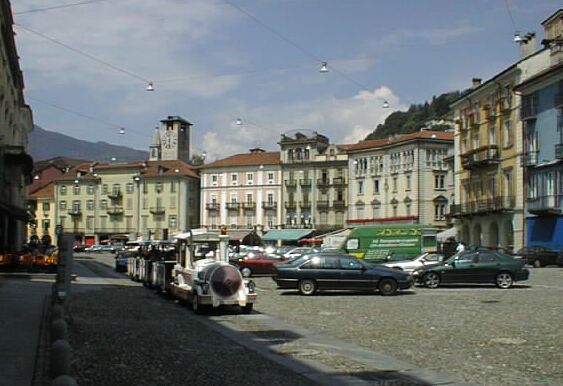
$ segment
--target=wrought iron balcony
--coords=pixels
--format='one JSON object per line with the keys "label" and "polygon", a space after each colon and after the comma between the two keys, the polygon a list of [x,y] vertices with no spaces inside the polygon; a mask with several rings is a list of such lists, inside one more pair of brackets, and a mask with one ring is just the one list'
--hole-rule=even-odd
{"label": "wrought iron balcony", "polygon": [[470,170],[479,168],[487,166],[496,165],[500,162],[498,146],[494,145],[489,146],[484,146],[467,152],[461,155],[462,167],[465,169]]}
{"label": "wrought iron balcony", "polygon": [[317,203],[317,208],[328,208],[329,206],[329,201],[327,200],[318,200]]}
{"label": "wrought iron balcony", "polygon": [[240,207],[240,203],[236,202],[229,202],[225,203],[226,210],[238,210]]}
{"label": "wrought iron balcony", "polygon": [[538,215],[545,214],[558,214],[562,213],[563,203],[563,195],[550,195],[534,198],[527,198],[527,208],[530,213]]}
{"label": "wrought iron balcony", "polygon": [[242,203],[242,208],[246,210],[254,210],[256,208],[256,204],[255,202],[247,201]]}
{"label": "wrought iron balcony", "polygon": [[486,198],[467,202],[460,204],[451,205],[450,210],[450,215],[453,217],[458,217],[478,215],[485,215],[489,213],[510,212],[514,212],[515,202],[515,196],[499,196],[492,198]]}
{"label": "wrought iron balcony", "polygon": [[317,186],[322,187],[324,186],[325,187],[330,185],[330,180],[327,178],[323,179],[317,179]]}
{"label": "wrought iron balcony", "polygon": [[520,116],[521,120],[531,120],[536,119],[537,111],[537,106],[535,105],[529,104],[531,105],[525,105],[521,106],[520,111]]}
{"label": "wrought iron balcony", "polygon": [[300,186],[305,187],[310,187],[312,183],[311,179],[301,179],[300,182]]}
{"label": "wrought iron balcony", "polygon": [[287,201],[284,203],[284,207],[287,209],[296,209],[296,202],[294,201]]}
{"label": "wrought iron balcony", "polygon": [[538,164],[538,156],[539,152],[537,151],[532,151],[523,155],[523,165],[526,167],[534,166]]}
{"label": "wrought iron balcony", "polygon": [[563,143],[560,143],[555,145],[555,158],[558,159],[563,159]]}
{"label": "wrought iron balcony", "polygon": [[296,187],[297,181],[296,179],[288,179],[290,180],[285,180],[285,186],[288,187]]}
{"label": "wrought iron balcony", "polygon": [[79,216],[83,213],[82,212],[80,208],[73,208],[68,210],[68,214],[71,216]]}
{"label": "wrought iron balcony", "polygon": [[150,209],[150,213],[154,215],[160,215],[165,213],[165,207],[159,206],[155,207],[151,207]]}
{"label": "wrought iron balcony", "polygon": [[[113,207],[111,207],[107,208],[107,213],[110,215],[121,215],[125,212],[124,211],[123,207],[115,206]],[[152,213],[152,209],[151,207],[151,211]]]}
{"label": "wrought iron balcony", "polygon": [[116,191],[112,191],[108,192],[108,197],[111,199],[118,199],[122,197],[122,194],[120,190],[114,190]]}
{"label": "wrought iron balcony", "polygon": [[346,204],[344,200],[334,200],[333,203],[333,207],[336,209],[342,209],[346,207]]}
{"label": "wrought iron balcony", "polygon": [[206,203],[206,209],[209,210],[219,210],[220,206],[221,205],[217,202],[213,202],[209,203]]}
{"label": "wrought iron balcony", "polygon": [[336,177],[338,178],[333,178],[332,182],[334,186],[342,186],[346,185],[346,181],[345,178],[341,177]]}
{"label": "wrought iron balcony", "polygon": [[301,201],[299,204],[301,209],[307,209],[311,208],[311,202],[309,201]]}
{"label": "wrought iron balcony", "polygon": [[263,201],[262,204],[262,208],[265,209],[273,210],[277,209],[277,202],[275,201]]}

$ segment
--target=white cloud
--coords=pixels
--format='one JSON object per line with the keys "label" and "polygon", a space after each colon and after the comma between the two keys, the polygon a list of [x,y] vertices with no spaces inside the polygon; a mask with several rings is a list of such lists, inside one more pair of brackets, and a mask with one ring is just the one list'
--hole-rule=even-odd
{"label": "white cloud", "polygon": [[[226,127],[226,130],[210,130],[202,136],[203,148],[210,154],[245,153],[252,146],[258,145],[272,151],[279,150],[278,142],[282,133],[295,129],[316,131],[329,137],[332,143],[344,144],[349,143],[355,143],[363,139],[394,110],[404,109],[408,107],[400,104],[399,99],[388,86],[383,86],[371,91],[362,91],[348,98],[328,98],[297,102],[281,106],[265,106],[258,108],[246,108],[245,113],[249,118],[241,117],[244,123],[242,126],[233,126],[232,122],[235,115],[226,111],[222,116],[217,117],[217,127]],[[384,109],[381,104],[386,100],[390,103],[390,109]]]}

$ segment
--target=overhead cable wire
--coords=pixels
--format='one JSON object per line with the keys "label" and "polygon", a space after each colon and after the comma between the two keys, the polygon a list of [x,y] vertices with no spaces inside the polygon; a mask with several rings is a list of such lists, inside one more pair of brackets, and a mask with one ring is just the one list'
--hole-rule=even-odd
{"label": "overhead cable wire", "polygon": [[508,14],[514,29],[515,30],[517,30],[517,27],[511,10],[509,4],[509,0],[505,0],[505,4],[506,8]]}
{"label": "overhead cable wire", "polygon": [[84,1],[80,2],[72,3],[61,5],[42,8],[38,8],[32,9],[25,11],[14,12],[13,14],[16,15],[20,15],[32,13],[43,12],[59,9],[72,7],[90,4],[104,1],[108,1],[106,0],[87,0],[89,1]]}
{"label": "overhead cable wire", "polygon": [[56,39],[46,35],[40,32],[29,28],[18,23],[15,23],[16,26],[28,32],[38,36],[49,41],[53,43],[61,46],[75,53],[90,59],[96,62],[106,66],[124,74],[142,81],[146,83],[150,83],[151,81],[141,76],[130,71],[126,70],[94,56],[79,49],[73,47]]}
{"label": "overhead cable wire", "polygon": [[[100,119],[68,108],[34,97],[26,95],[26,99],[41,103],[56,109],[87,119],[104,125],[113,127],[119,129],[123,128],[123,126]],[[107,128],[105,129],[115,132],[113,129]],[[128,131],[129,135],[132,132]]]}
{"label": "overhead cable wire", "polygon": [[335,72],[347,80],[353,83],[358,86],[362,89],[369,90],[369,88],[357,81],[345,73],[339,70],[332,65],[326,63],[326,61],[321,59],[317,56],[292,40],[288,38],[276,30],[265,23],[249,12],[229,0],[223,0],[223,2],[229,5],[248,17],[249,18],[257,23],[282,40],[286,42],[313,59],[318,62],[330,68]]}

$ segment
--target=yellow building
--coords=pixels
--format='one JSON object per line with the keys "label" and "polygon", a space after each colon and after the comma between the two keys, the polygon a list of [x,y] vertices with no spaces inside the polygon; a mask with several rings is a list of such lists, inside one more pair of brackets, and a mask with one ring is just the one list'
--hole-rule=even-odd
{"label": "yellow building", "polygon": [[28,228],[28,236],[36,236],[40,240],[47,235],[52,241],[56,240],[55,233],[55,228],[54,224],[55,214],[54,185],[53,183],[49,183],[29,195],[28,202],[33,202],[35,221]]}
{"label": "yellow building", "polygon": [[459,237],[464,243],[495,248],[502,247],[512,251],[522,247],[525,239],[524,230],[524,179],[521,158],[523,151],[523,132],[519,114],[520,96],[513,91],[514,86],[545,68],[549,62],[549,52],[545,50],[529,52],[534,46],[533,36],[529,35],[526,49],[523,53],[525,57],[484,83],[479,79],[474,79],[473,88],[456,101],[451,106],[456,121],[455,138],[455,171],[456,201],[451,214],[455,217]]}
{"label": "yellow building", "polygon": [[199,177],[192,166],[181,160],[163,160],[126,163],[95,163],[78,166],[62,177],[54,181],[55,222],[64,232],[74,234],[77,241],[92,244],[111,239],[121,240],[134,239],[141,237],[145,239],[169,239],[172,234],[199,226]]}

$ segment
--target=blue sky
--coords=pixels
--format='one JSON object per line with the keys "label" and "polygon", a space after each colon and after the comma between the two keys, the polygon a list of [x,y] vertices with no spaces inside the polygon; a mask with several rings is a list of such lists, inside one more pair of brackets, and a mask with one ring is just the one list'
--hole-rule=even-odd
{"label": "blue sky", "polygon": [[[281,133],[296,129],[315,130],[328,136],[333,143],[352,143],[362,139],[391,113],[445,92],[469,87],[472,77],[487,79],[518,59],[519,48],[512,40],[515,29],[525,32],[535,31],[541,41],[543,33],[540,23],[561,6],[560,1],[544,0],[464,0],[412,0],[390,1],[368,0],[105,0],[42,12],[26,12],[34,9],[80,2],[76,0],[12,0],[18,51],[26,85],[25,95],[33,110],[35,123],[46,129],[90,141],[104,141],[147,150],[155,126],[168,115],[179,115],[193,123],[193,152],[206,151],[211,160],[246,151],[255,146],[276,151]],[[38,32],[137,76],[131,76],[89,59],[29,31]],[[322,74],[318,72],[321,61],[328,61],[330,72]],[[52,104],[96,119],[92,120],[55,108]],[[155,92],[147,92],[145,80],[154,81]],[[380,107],[384,100],[389,101],[390,109]],[[126,135],[119,135],[119,126],[126,129]],[[241,117],[243,125],[234,124]]]}

